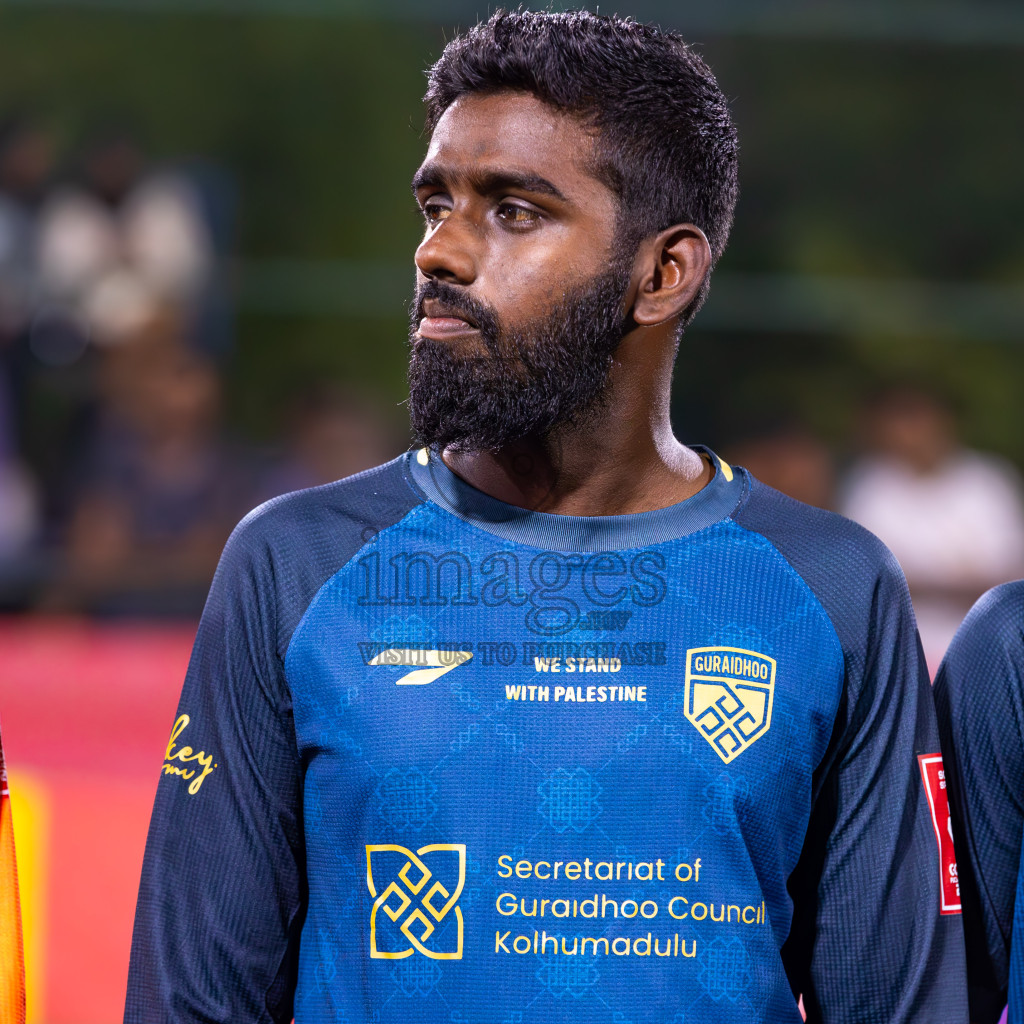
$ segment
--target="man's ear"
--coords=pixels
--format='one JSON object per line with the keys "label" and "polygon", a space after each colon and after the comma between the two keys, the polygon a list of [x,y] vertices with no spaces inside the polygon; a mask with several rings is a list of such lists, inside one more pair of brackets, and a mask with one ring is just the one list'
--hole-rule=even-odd
{"label": "man's ear", "polygon": [[710,270],[712,261],[709,244],[702,230],[691,224],[681,224],[670,227],[641,243],[634,266],[635,298],[632,310],[633,321],[642,326],[653,326],[667,321],[683,312],[692,302]]}

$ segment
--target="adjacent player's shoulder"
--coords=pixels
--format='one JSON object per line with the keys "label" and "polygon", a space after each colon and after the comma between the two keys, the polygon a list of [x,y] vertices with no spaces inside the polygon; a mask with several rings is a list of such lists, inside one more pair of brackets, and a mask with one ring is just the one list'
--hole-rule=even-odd
{"label": "adjacent player's shoulder", "polygon": [[1001,663],[1013,669],[1019,686],[1020,676],[1024,676],[1024,580],[1016,580],[992,588],[974,604],[956,633],[944,660],[942,676],[948,675],[977,677],[980,667]]}
{"label": "adjacent player's shoulder", "polygon": [[1019,642],[1021,630],[1024,626],[1024,579],[998,585],[986,592],[974,605],[966,617],[963,625],[966,630],[987,632],[990,636],[1012,634]]}

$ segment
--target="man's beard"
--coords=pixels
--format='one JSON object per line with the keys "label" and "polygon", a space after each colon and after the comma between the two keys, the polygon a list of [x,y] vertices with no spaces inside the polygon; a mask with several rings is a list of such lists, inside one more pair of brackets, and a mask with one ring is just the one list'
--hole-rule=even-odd
{"label": "man's beard", "polygon": [[[614,352],[627,328],[623,307],[631,266],[619,260],[610,269],[590,279],[583,288],[565,297],[540,319],[510,326],[501,324],[492,310],[469,297],[461,289],[436,280],[422,284],[411,307],[410,417],[417,444],[469,451],[496,450],[528,436],[545,437],[557,426],[580,427],[603,408]],[[449,316],[467,315],[477,327],[485,351],[459,353],[460,340],[449,344],[417,335],[423,300],[430,298],[440,301]]]}

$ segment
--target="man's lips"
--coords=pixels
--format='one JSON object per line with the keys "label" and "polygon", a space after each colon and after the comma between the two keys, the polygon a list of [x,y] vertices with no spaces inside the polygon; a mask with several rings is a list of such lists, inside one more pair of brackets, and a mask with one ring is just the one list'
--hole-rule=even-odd
{"label": "man's lips", "polygon": [[418,332],[421,336],[437,340],[443,340],[478,332],[476,325],[456,311],[445,308],[442,304],[428,300],[422,304],[423,316],[419,322]]}
{"label": "man's lips", "polygon": [[419,323],[418,332],[421,336],[437,340],[443,340],[477,332],[477,328],[465,320],[449,316],[442,317],[423,317]]}

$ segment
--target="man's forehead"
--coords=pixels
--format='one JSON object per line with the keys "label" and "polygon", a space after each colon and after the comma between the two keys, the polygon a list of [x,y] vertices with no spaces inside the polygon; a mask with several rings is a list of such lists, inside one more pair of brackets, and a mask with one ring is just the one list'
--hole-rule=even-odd
{"label": "man's forehead", "polygon": [[422,167],[444,169],[452,173],[483,172],[493,174],[510,171],[521,176],[536,174],[551,180],[554,173],[593,176],[595,153],[594,132],[574,115],[559,111],[530,93],[502,92],[464,95],[452,103],[440,118],[430,140]]}

